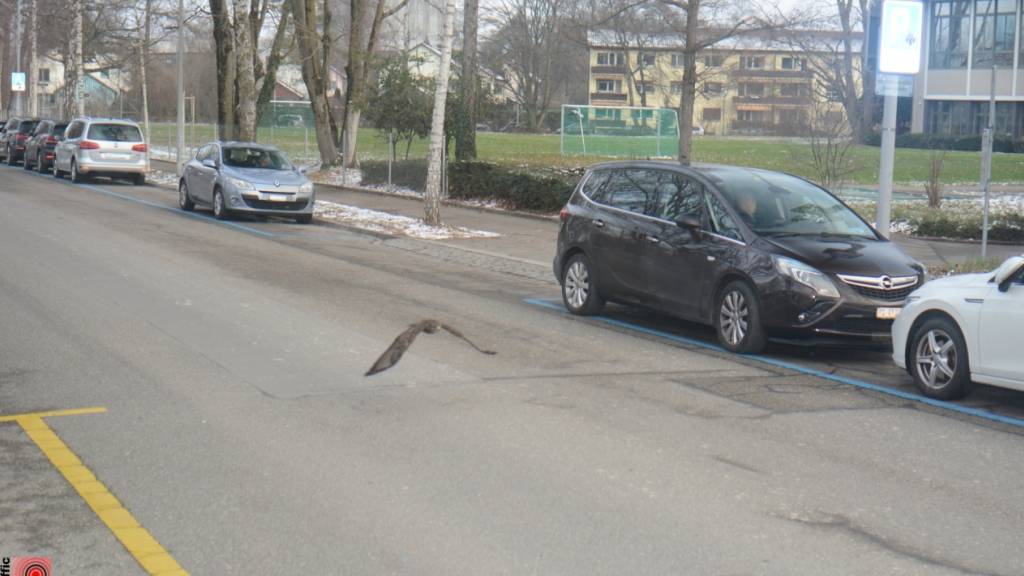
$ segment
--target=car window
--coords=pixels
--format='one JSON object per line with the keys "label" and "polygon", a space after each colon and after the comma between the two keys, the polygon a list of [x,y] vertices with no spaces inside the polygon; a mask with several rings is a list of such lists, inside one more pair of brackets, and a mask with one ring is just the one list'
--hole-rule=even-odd
{"label": "car window", "polygon": [[23,121],[19,127],[18,132],[22,134],[29,134],[33,133],[35,129],[38,125],[40,121]]}
{"label": "car window", "polygon": [[734,167],[716,166],[704,168],[703,172],[711,179],[725,198],[754,231],[761,235],[772,236],[830,235],[872,238],[877,237],[869,225],[850,209],[824,189],[802,179],[785,174],[762,170]]}
{"label": "car window", "polygon": [[67,124],[58,124],[52,128],[51,133],[52,134],[58,137],[62,137],[64,134],[68,126]]}
{"label": "car window", "polygon": [[602,202],[603,186],[607,181],[610,175],[610,171],[606,170],[599,170],[591,173],[585,182],[581,191],[586,197],[595,202]]}
{"label": "car window", "polygon": [[744,239],[734,219],[720,200],[712,194],[706,194],[708,208],[710,231],[724,237],[734,240],[742,242]]}
{"label": "car window", "polygon": [[10,130],[14,128],[18,124],[19,120],[15,119],[12,119],[8,121],[8,122],[5,126],[5,130]]}
{"label": "car window", "polygon": [[117,124],[107,124],[97,123],[90,126],[87,139],[94,140],[120,142],[135,142],[142,141],[141,131],[136,127],[131,125]]}
{"label": "car window", "polygon": [[679,173],[668,171],[657,171],[661,173],[658,183],[658,206],[654,216],[667,220],[675,222],[686,216],[693,216],[701,220],[703,212],[703,196],[704,188],[700,183]]}
{"label": "car window", "polygon": [[195,155],[195,160],[201,162],[206,159],[209,155],[211,146],[207,145],[199,148]]}
{"label": "car window", "polygon": [[33,136],[43,134],[48,134],[52,126],[52,123],[44,121],[39,123],[36,128],[33,132]]}
{"label": "car window", "polygon": [[73,122],[70,126],[66,134],[66,139],[75,139],[80,137],[83,129],[83,122]]}
{"label": "car window", "polygon": [[234,146],[223,149],[224,163],[228,166],[242,168],[256,168],[276,170],[286,170],[291,168],[291,164],[281,152],[262,148],[241,146]]}
{"label": "car window", "polygon": [[655,186],[650,180],[646,170],[632,169],[614,170],[610,175],[608,180],[602,188],[602,195],[603,203],[618,209],[639,214],[648,214],[654,210],[657,195]]}

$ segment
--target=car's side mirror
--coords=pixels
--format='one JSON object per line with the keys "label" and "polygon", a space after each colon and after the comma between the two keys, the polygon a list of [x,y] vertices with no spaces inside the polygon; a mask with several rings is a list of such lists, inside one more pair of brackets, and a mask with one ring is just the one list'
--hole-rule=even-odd
{"label": "car's side mirror", "polygon": [[683,215],[676,220],[676,224],[681,228],[687,229],[691,234],[695,241],[700,241],[704,238],[701,229],[702,225],[700,219],[692,215]]}
{"label": "car's side mirror", "polygon": [[1013,282],[1024,269],[1024,257],[1019,256],[1015,256],[1006,260],[996,271],[994,281],[1001,292],[1007,292]]}
{"label": "car's side mirror", "polygon": [[217,168],[216,162],[213,160],[208,158],[203,160],[201,162],[203,166],[208,168],[215,169]]}

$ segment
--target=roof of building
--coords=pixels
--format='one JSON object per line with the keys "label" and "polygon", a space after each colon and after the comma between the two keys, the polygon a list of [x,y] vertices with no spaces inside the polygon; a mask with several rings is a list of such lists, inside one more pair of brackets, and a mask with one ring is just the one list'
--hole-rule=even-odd
{"label": "roof of building", "polygon": [[[714,44],[707,50],[785,52],[834,52],[842,46],[843,36],[841,32],[829,30],[794,30],[792,31],[752,31],[731,36]],[[588,42],[591,48],[642,48],[656,50],[679,50],[686,44],[682,34],[674,33],[661,33],[639,34],[625,33],[608,29],[596,29],[588,32]],[[852,47],[855,52],[860,52],[863,35],[855,32],[852,36]]]}

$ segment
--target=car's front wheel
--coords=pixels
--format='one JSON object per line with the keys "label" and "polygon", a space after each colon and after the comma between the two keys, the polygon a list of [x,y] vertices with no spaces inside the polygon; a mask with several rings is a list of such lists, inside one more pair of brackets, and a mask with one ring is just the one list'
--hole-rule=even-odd
{"label": "car's front wheel", "polygon": [[738,280],[727,284],[719,294],[714,315],[714,322],[719,341],[728,350],[739,353],[757,353],[763,350],[767,341],[764,329],[761,322],[759,304],[755,293],[748,283]]}
{"label": "car's front wheel", "polygon": [[581,253],[571,257],[563,268],[562,279],[562,291],[563,301],[566,307],[572,314],[581,315],[591,315],[599,313],[605,304],[599,293],[588,257]]}
{"label": "car's front wheel", "polygon": [[189,194],[185,180],[183,178],[179,184],[179,207],[184,211],[191,211],[194,209],[195,205]]}
{"label": "car's front wheel", "polygon": [[8,166],[15,166],[16,164],[16,160],[14,154],[12,150],[8,149],[6,162],[7,161]]}
{"label": "car's front wheel", "polygon": [[970,374],[967,349],[962,334],[954,322],[948,318],[938,317],[925,321],[915,331],[910,342],[910,351],[911,373],[916,385],[925,396],[945,400],[961,398],[968,393],[970,386]]}
{"label": "car's front wheel", "polygon": [[48,170],[47,164],[46,164],[44,155],[40,152],[37,156],[36,163],[35,163],[38,173],[42,174],[46,174]]}
{"label": "car's front wheel", "polygon": [[224,202],[224,198],[220,188],[214,191],[213,204],[213,215],[219,220],[226,220],[228,217],[228,212]]}

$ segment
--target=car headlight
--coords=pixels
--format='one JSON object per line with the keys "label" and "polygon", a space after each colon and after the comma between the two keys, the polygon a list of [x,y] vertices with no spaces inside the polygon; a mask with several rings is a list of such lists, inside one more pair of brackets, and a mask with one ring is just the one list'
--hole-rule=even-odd
{"label": "car headlight", "polygon": [[776,256],[775,261],[779,272],[797,282],[813,289],[819,296],[838,299],[840,295],[835,286],[825,274],[810,266],[794,259]]}
{"label": "car headlight", "polygon": [[314,189],[314,184],[311,182],[306,182],[299,187],[299,193],[304,194],[311,194]]}
{"label": "car headlight", "polygon": [[231,177],[227,177],[226,180],[228,184],[238,191],[254,191],[255,189],[251,182],[237,178]]}

